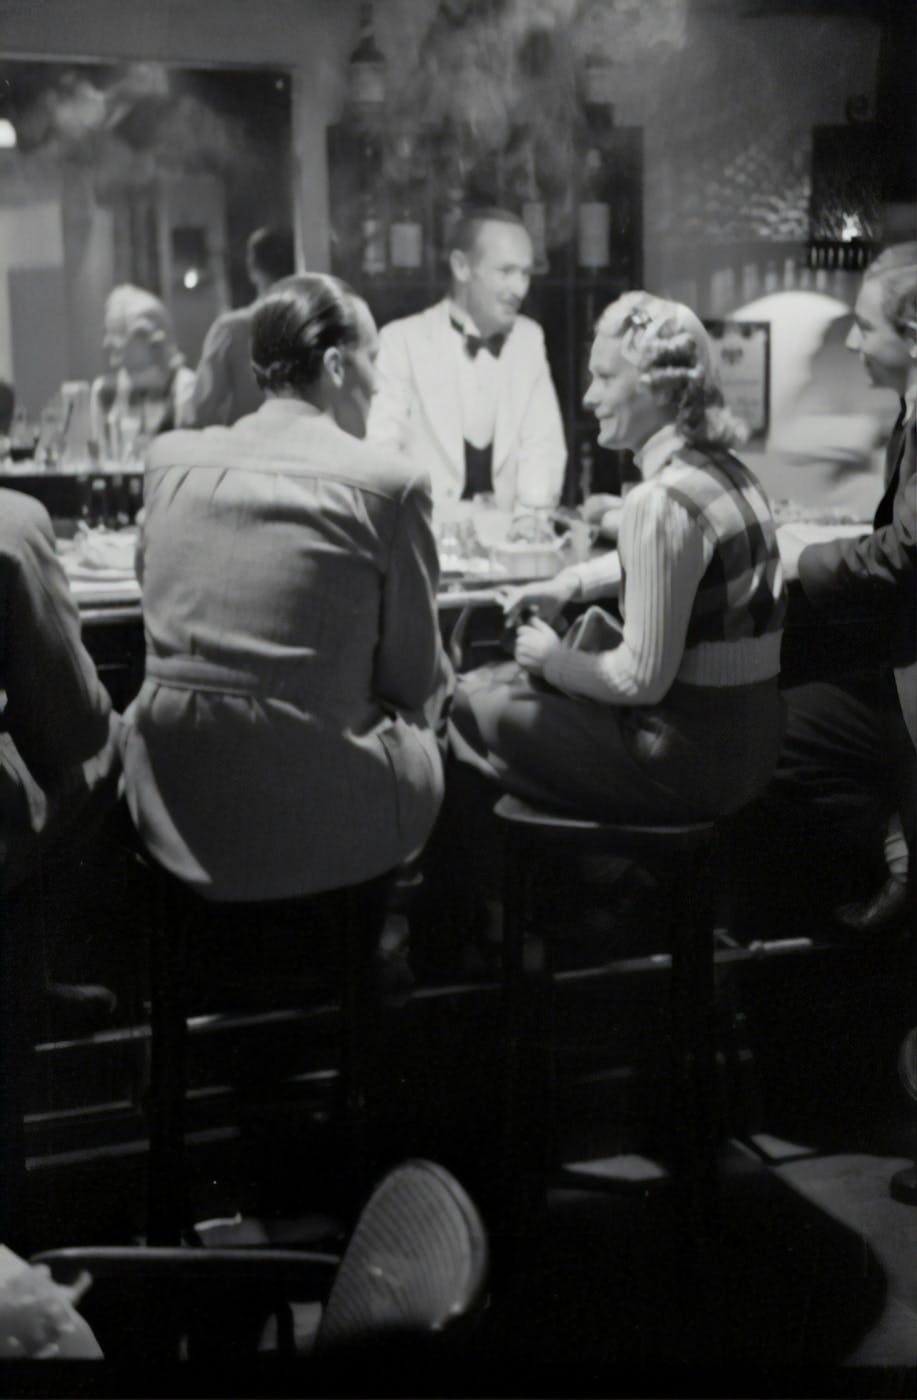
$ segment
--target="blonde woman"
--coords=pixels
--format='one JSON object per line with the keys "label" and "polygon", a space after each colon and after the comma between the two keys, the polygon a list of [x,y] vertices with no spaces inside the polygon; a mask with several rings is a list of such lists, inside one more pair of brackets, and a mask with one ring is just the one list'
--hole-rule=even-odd
{"label": "blonde woman", "polygon": [[[454,753],[523,797],[603,819],[659,821],[708,817],[738,809],[763,789],[777,763],[781,729],[778,677],[784,594],[775,530],[766,498],[754,476],[732,450],[743,428],[722,405],[704,327],[688,307],[638,291],[625,294],[606,309],[597,325],[584,404],[597,418],[600,446],[633,450],[643,479],[624,499],[618,551],[565,570],[551,582],[517,590],[505,600],[510,623],[537,612],[517,628],[514,674],[483,669],[460,679],[452,717]],[[590,609],[563,642],[551,625],[567,604],[617,597],[624,626],[598,608]]]}

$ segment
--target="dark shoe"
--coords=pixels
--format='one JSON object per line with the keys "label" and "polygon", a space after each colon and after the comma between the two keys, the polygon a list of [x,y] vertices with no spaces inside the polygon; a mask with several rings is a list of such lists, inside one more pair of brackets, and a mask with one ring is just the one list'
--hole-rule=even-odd
{"label": "dark shoe", "polygon": [[49,982],[46,987],[47,1009],[50,1034],[65,1037],[88,1035],[109,1025],[117,1005],[117,998],[114,992],[101,985]]}
{"label": "dark shoe", "polygon": [[835,911],[835,919],[840,925],[859,938],[866,941],[896,933],[907,925],[911,911],[907,884],[890,875],[881,887],[867,900],[840,905]]}

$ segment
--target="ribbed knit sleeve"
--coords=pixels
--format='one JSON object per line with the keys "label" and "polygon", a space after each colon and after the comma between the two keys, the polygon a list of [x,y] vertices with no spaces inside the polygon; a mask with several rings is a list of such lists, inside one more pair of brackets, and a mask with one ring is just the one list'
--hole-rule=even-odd
{"label": "ribbed knit sleeve", "polygon": [[630,491],[622,518],[618,550],[626,579],[623,640],[615,650],[594,654],[558,648],[548,656],[543,675],[551,684],[571,695],[622,705],[657,704],[669,690],[682,662],[688,625],[698,586],[713,552],[688,512],[654,481],[645,482]]}
{"label": "ribbed knit sleeve", "polygon": [[559,574],[558,579],[575,581],[577,586],[575,597],[579,600],[590,601],[611,597],[617,594],[621,579],[621,564],[618,550],[612,550],[586,562],[568,567]]}

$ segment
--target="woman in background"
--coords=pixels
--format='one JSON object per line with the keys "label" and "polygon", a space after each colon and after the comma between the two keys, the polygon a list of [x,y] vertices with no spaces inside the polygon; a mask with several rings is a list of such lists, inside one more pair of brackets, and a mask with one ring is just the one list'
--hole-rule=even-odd
{"label": "woman in background", "polygon": [[176,346],[170,314],[160,299],[143,289],[127,283],[114,288],[106,300],[103,345],[109,364],[109,372],[93,381],[90,400],[90,435],[104,459],[117,460],[137,456],[154,436],[190,422],[190,407],[195,378]]}

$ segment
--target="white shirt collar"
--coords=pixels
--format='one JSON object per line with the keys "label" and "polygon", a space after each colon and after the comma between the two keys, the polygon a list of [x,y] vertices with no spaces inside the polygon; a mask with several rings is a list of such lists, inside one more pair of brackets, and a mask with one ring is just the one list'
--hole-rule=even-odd
{"label": "white shirt collar", "polygon": [[[456,303],[451,296],[447,296],[445,300],[448,316],[459,324],[465,334],[487,339],[483,334],[472,317]],[[503,339],[508,340],[516,328],[518,319],[517,317]]]}
{"label": "white shirt collar", "polygon": [[465,334],[480,336],[481,332],[471,316],[455,302],[451,296],[446,298],[446,305],[450,318],[458,323]]}
{"label": "white shirt collar", "polygon": [[655,432],[634,455],[636,463],[644,479],[648,479],[657,473],[668,459],[684,447],[684,441],[674,424],[668,423]]}
{"label": "white shirt collar", "polygon": [[905,418],[910,419],[914,417],[917,412],[917,380],[907,388],[904,396]]}

